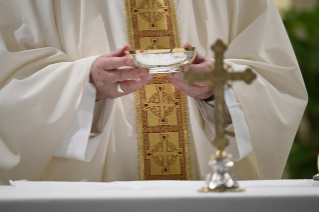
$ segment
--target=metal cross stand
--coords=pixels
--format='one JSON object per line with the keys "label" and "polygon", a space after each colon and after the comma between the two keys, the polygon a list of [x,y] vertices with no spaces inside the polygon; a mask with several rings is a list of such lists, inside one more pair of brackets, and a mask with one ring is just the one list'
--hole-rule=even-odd
{"label": "metal cross stand", "polygon": [[243,73],[229,73],[224,67],[223,59],[224,57],[224,53],[227,49],[227,47],[221,40],[217,40],[215,44],[211,48],[215,53],[215,69],[211,68],[211,72],[205,73],[196,73],[191,70],[184,74],[184,79],[188,84],[192,84],[196,81],[209,81],[214,87],[216,119],[216,138],[212,143],[217,148],[217,152],[213,155],[211,157],[209,164],[213,168],[213,172],[207,175],[206,182],[200,192],[214,192],[237,191],[245,191],[239,188],[235,178],[228,170],[229,168],[233,166],[233,161],[231,161],[231,155],[227,155],[225,151],[225,147],[228,146],[229,142],[225,135],[224,106],[225,108],[224,91],[224,87],[229,81],[242,80],[249,84],[256,78],[256,74],[250,69],[246,69]]}

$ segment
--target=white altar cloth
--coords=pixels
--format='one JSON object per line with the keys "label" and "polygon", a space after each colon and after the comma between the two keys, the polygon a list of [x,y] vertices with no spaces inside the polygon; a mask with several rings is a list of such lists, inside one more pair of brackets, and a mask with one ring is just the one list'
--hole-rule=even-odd
{"label": "white altar cloth", "polygon": [[30,211],[34,212],[43,211],[47,212],[54,211],[87,211],[91,212],[100,211],[106,212],[113,211],[119,212],[126,211],[153,211],[151,212],[164,211],[191,211],[198,212],[203,211],[207,212],[230,211],[283,212],[287,211],[294,212],[319,211],[319,181],[307,180],[273,180],[271,181],[240,181],[240,186],[247,190],[242,193],[198,193],[197,191],[202,185],[203,181],[143,181],[121,182],[102,183],[86,182],[42,182],[16,181],[12,182],[13,186],[0,186],[0,212]]}

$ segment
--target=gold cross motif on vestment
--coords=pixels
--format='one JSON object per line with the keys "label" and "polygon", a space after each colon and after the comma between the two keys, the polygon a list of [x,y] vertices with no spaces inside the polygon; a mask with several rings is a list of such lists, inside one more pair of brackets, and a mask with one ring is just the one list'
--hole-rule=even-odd
{"label": "gold cross motif on vestment", "polygon": [[216,123],[216,137],[212,144],[218,149],[217,156],[220,157],[224,157],[225,153],[224,151],[226,146],[228,146],[229,142],[225,135],[225,122],[224,118],[225,110],[224,87],[229,81],[233,81],[242,80],[249,84],[256,78],[256,74],[252,72],[252,70],[248,68],[244,72],[240,73],[230,73],[224,68],[224,64],[223,60],[225,51],[227,50],[227,46],[219,39],[211,48],[215,53],[215,68],[210,67],[210,72],[204,73],[197,73],[192,70],[185,72],[184,79],[188,84],[192,84],[197,81],[208,81],[211,85],[209,86],[214,86],[215,109]]}
{"label": "gold cross motif on vestment", "polygon": [[156,164],[162,167],[161,171],[163,174],[168,173],[170,173],[170,169],[169,166],[175,163],[175,162],[178,158],[183,156],[183,149],[177,149],[175,145],[168,141],[168,134],[160,134],[159,137],[160,135],[161,142],[157,143],[151,151],[147,151],[147,159],[153,159]]}
{"label": "gold cross motif on vestment", "polygon": [[168,116],[173,112],[174,108],[179,107],[179,102],[178,100],[174,100],[169,94],[164,91],[165,89],[165,85],[157,85],[156,88],[157,92],[151,97],[149,101],[144,103],[144,108],[146,109],[150,108],[150,111],[155,115],[159,117],[159,124],[168,124],[167,117]]}
{"label": "gold cross motif on vestment", "polygon": [[162,6],[160,2],[157,1],[159,0],[143,0],[139,6],[140,7],[134,7],[133,10],[134,15],[136,15],[140,14],[144,20],[150,22],[149,28],[151,29],[155,29],[158,27],[157,26],[156,22],[160,20],[162,18],[163,14],[168,14],[169,10],[168,12],[169,8],[166,6]]}

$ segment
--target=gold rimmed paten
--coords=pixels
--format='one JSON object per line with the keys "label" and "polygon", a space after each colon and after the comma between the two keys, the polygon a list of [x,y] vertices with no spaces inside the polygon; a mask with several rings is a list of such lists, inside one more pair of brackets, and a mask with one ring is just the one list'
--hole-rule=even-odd
{"label": "gold rimmed paten", "polygon": [[[167,74],[154,74],[153,80],[148,84],[135,92],[135,105],[137,121],[137,125],[139,160],[139,174],[141,180],[191,180],[191,165],[189,145],[187,96],[179,91],[168,81]],[[125,0],[127,23],[128,41],[133,49],[144,49],[127,52],[133,56],[135,55],[164,54],[177,54],[174,56],[182,56],[182,52],[195,53],[195,48],[181,48],[175,9],[173,0]]]}
{"label": "gold rimmed paten", "polygon": [[131,55],[134,59],[135,63],[134,66],[136,67],[149,69],[150,73],[153,74],[167,73],[176,72],[180,71],[180,67],[183,66],[188,65],[192,63],[196,54],[195,47],[188,47],[184,48],[179,48],[163,49],[143,50],[139,50],[125,51],[126,55]]}
{"label": "gold rimmed paten", "polygon": [[174,48],[162,49],[158,49],[142,50],[134,50],[124,52],[127,54],[144,54],[161,53],[165,53],[176,52],[180,52],[189,51],[193,52],[197,49],[194,47],[186,47],[182,48]]}

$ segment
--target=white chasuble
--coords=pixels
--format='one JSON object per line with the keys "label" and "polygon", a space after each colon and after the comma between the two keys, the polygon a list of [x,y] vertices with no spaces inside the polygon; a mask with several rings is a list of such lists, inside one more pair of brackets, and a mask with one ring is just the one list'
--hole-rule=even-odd
{"label": "white chasuble", "polygon": [[[93,87],[89,96],[87,90],[91,65],[99,55],[108,53],[128,43],[124,1],[99,0],[91,1],[36,0],[32,1],[16,0],[10,1],[0,0],[0,183],[8,184],[9,179],[83,181],[139,180],[139,176],[136,120],[134,102],[134,94],[115,99],[105,99],[93,105],[92,101],[95,91]],[[232,145],[227,149],[239,159],[233,170],[239,180],[252,179],[280,179],[293,140],[307,102],[307,95],[298,64],[277,10],[272,0],[231,0],[227,1],[209,0],[176,0],[175,4],[181,39],[181,43],[190,42],[202,54],[210,58],[215,58],[209,47],[218,39],[222,39],[229,47],[225,57],[226,62],[232,65],[235,71],[243,71],[248,65],[259,77],[250,85],[240,82],[234,82],[232,90],[226,91],[226,103],[233,122],[226,127],[236,137],[228,136]],[[209,156],[216,151],[209,142],[214,136],[214,108],[200,100],[188,97],[189,138],[192,172],[192,179],[204,179],[205,175],[211,171],[207,164]],[[73,138],[70,126],[76,124],[78,115],[93,120],[91,124],[81,125],[85,128],[92,127],[87,141],[73,146],[70,154],[74,159],[53,156],[62,142],[69,135],[69,141]],[[245,156],[246,139],[251,139],[254,151]],[[89,147],[92,158],[86,159],[84,150]],[[248,137],[239,123],[247,123]],[[81,106],[84,99],[91,102],[88,107]],[[164,0],[152,0],[161,4]]]}

